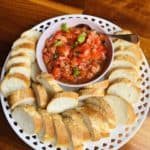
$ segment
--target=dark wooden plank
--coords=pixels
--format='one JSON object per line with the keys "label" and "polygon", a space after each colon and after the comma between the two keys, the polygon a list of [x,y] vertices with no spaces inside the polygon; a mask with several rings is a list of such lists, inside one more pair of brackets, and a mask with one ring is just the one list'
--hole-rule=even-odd
{"label": "dark wooden plank", "polygon": [[138,33],[142,36],[145,37],[150,38],[150,1],[148,0],[122,0],[124,1],[118,0],[95,0],[97,1],[91,0],[86,0],[84,13],[89,14],[95,15],[100,17],[105,18],[117,24],[126,29],[126,28]]}

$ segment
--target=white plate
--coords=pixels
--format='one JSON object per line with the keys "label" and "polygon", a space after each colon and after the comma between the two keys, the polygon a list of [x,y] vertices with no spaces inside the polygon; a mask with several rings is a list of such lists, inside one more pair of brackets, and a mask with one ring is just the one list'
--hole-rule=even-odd
{"label": "white plate", "polygon": [[[105,150],[118,149],[130,140],[136,133],[140,128],[144,121],[147,115],[149,109],[150,103],[149,98],[150,100],[150,71],[149,66],[145,57],[143,53],[143,60],[140,67],[142,80],[141,91],[141,97],[138,102],[134,108],[135,111],[137,115],[137,119],[136,120],[132,125],[126,126],[120,126],[113,130],[113,131],[108,138],[105,138],[100,140],[96,142],[89,142],[84,144],[84,149],[89,150],[99,149],[100,150]],[[20,128],[12,117],[10,109],[6,99],[1,95],[0,94],[1,100],[1,102],[4,113],[10,125],[16,134],[27,144],[34,149],[39,150],[53,150],[58,149],[51,144],[47,145],[40,142],[36,135],[29,135],[27,134]],[[79,17],[80,18],[91,20],[94,22],[98,23],[101,27],[107,33],[113,33],[117,31],[121,30],[121,28],[114,24],[104,19],[87,15],[64,15],[66,16],[61,16],[50,19],[47,20],[39,24],[32,28],[40,32],[44,31],[49,27],[62,20],[75,18]],[[4,65],[2,69],[1,78],[2,80],[3,78],[5,73],[5,69]],[[7,60],[9,56],[8,56],[5,62],[6,65]]]}

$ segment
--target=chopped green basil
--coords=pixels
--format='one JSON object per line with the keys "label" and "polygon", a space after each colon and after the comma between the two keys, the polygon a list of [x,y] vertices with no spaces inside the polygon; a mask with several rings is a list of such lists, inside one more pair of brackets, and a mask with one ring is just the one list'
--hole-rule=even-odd
{"label": "chopped green basil", "polygon": [[80,72],[78,67],[73,67],[73,76],[76,77],[80,75]]}
{"label": "chopped green basil", "polygon": [[72,47],[74,48],[78,46],[78,45],[79,44],[77,40],[73,45]]}
{"label": "chopped green basil", "polygon": [[55,47],[62,45],[62,41],[60,40],[58,40],[54,42],[54,46],[57,46]]}
{"label": "chopped green basil", "polygon": [[59,53],[57,52],[56,51],[53,55],[53,60],[55,60],[59,57]]}
{"label": "chopped green basil", "polygon": [[61,26],[61,30],[65,32],[68,32],[68,28],[66,23],[63,23]]}
{"label": "chopped green basil", "polygon": [[81,33],[78,37],[77,40],[79,43],[80,44],[81,44],[85,41],[87,34],[85,32]]}

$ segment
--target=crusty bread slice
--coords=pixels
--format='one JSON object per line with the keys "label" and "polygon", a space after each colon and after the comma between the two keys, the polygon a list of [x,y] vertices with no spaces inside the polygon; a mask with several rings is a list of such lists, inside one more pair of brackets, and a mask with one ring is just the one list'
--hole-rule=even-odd
{"label": "crusty bread slice", "polygon": [[137,63],[132,57],[128,56],[122,56],[118,55],[120,56],[115,56],[114,59],[114,61],[113,61],[111,69],[113,69],[119,67],[129,67],[134,68],[138,73],[139,69],[137,65]]}
{"label": "crusty bread slice", "polygon": [[9,58],[8,62],[6,64],[6,70],[7,70],[13,65],[19,63],[25,63],[30,66],[31,64],[31,62],[29,56],[25,54],[20,54]]}
{"label": "crusty bread slice", "polygon": [[93,108],[91,109],[93,109],[100,112],[104,119],[104,120],[108,122],[110,128],[115,128],[116,126],[116,120],[115,115],[113,110],[109,104],[110,103],[108,103],[101,97],[93,97],[89,98],[84,101],[87,105],[88,106]]}
{"label": "crusty bread slice", "polygon": [[44,72],[41,73],[36,76],[36,80],[41,84],[44,86],[42,87],[45,87],[49,96],[50,97],[51,97],[56,93],[64,90],[57,84],[52,75],[51,75],[47,73],[42,73]]}
{"label": "crusty bread slice", "polygon": [[89,89],[83,89],[79,90],[79,99],[80,103],[88,98],[96,96],[102,97],[106,94],[105,93],[104,89],[96,88],[93,88]]}
{"label": "crusty bread slice", "polygon": [[27,88],[30,86],[30,80],[23,75],[18,73],[14,73],[16,74],[10,74],[10,75],[8,74],[5,76],[0,85],[0,90],[5,97],[6,97],[12,93],[13,92],[17,90],[19,90]]}
{"label": "crusty bread slice", "polygon": [[32,81],[37,82],[36,77],[39,73],[40,74],[41,71],[36,61],[32,63],[31,66],[31,77]]}
{"label": "crusty bread slice", "polygon": [[82,100],[86,100],[85,99],[90,97],[97,96],[101,97],[104,96],[105,92],[105,90],[108,86],[109,84],[109,80],[103,80],[105,81],[101,81],[87,86],[80,90],[79,91],[79,97],[80,103]]}
{"label": "crusty bread slice", "polygon": [[36,43],[28,39],[24,38],[20,38],[18,39],[13,43],[12,48],[13,49],[26,48],[33,49],[34,51],[36,47]]}
{"label": "crusty bread slice", "polygon": [[57,114],[52,114],[52,116],[54,124],[56,135],[57,139],[56,137],[56,146],[65,148],[70,149],[71,149],[72,145],[71,139],[68,131],[62,119],[61,115]]}
{"label": "crusty bread slice", "polygon": [[104,101],[105,99],[110,105],[114,111],[116,117],[117,123],[117,125],[119,125],[132,124],[136,117],[135,113],[131,105],[125,100],[120,97],[113,95],[107,95],[104,97]]}
{"label": "crusty bread slice", "polygon": [[56,142],[56,137],[54,125],[52,117],[46,110],[39,109],[38,111],[42,118],[43,123],[43,127],[42,129],[38,134],[38,136],[40,140],[41,141],[45,143],[50,143],[55,144]]}
{"label": "crusty bread slice", "polygon": [[113,69],[110,73],[108,77],[108,78],[110,81],[111,82],[115,80],[125,78],[135,83],[139,82],[140,81],[140,77],[137,71],[134,69],[130,67],[120,67]]}
{"label": "crusty bread slice", "polygon": [[38,84],[32,83],[32,87],[36,97],[37,101],[38,107],[42,108],[46,108],[47,105],[49,100],[47,93],[45,89],[42,85]]}
{"label": "crusty bread slice", "polygon": [[121,97],[128,101],[129,103],[133,104],[139,100],[140,96],[140,88],[136,86],[136,84],[127,79],[118,79],[111,83],[107,90],[107,93],[110,94],[116,95]]}
{"label": "crusty bread slice", "polygon": [[80,107],[76,108],[83,116],[85,119],[86,117],[87,123],[88,123],[92,126],[92,130],[94,131],[92,131],[94,136],[93,139],[94,141],[99,140],[100,140],[101,137],[107,137],[109,135],[110,129],[108,124],[109,123],[105,121],[104,118],[100,112],[95,110],[91,107],[90,107],[86,104]]}
{"label": "crusty bread slice", "polygon": [[126,55],[130,56],[137,62],[138,62],[139,65],[142,59],[142,55],[139,49],[139,46],[137,45],[133,45],[133,46],[126,48],[119,48],[115,51],[114,55],[116,56],[121,55]]}
{"label": "crusty bread slice", "polygon": [[38,133],[42,128],[42,120],[41,116],[37,111],[35,107],[35,106],[28,105],[25,105],[17,107],[12,111],[12,115],[14,119],[20,126],[24,131],[31,134]]}
{"label": "crusty bread slice", "polygon": [[17,49],[13,49],[10,54],[10,56],[15,56],[21,53],[23,53],[27,54],[30,58],[31,62],[34,62],[35,60],[35,50],[34,49],[26,48],[19,48]]}
{"label": "crusty bread slice", "polygon": [[29,29],[31,30],[28,30],[24,32],[21,34],[21,38],[29,39],[30,40],[34,42],[38,42],[37,41],[41,35],[41,32],[37,31],[33,29]]}
{"label": "crusty bread slice", "polygon": [[[88,129],[91,139],[93,141],[95,140],[94,130],[93,130],[91,122],[90,122],[89,117],[86,114],[80,112],[80,109],[78,109],[78,107],[74,109],[80,114],[80,116],[83,121],[85,127],[86,126],[87,129]],[[70,110],[70,111],[74,111],[74,110]],[[68,112],[69,112],[69,111]]]}
{"label": "crusty bread slice", "polygon": [[50,113],[60,113],[68,109],[70,109],[76,107],[78,104],[78,94],[75,92],[59,92],[61,93],[56,93],[49,103],[47,107],[47,111]]}
{"label": "crusty bread slice", "polygon": [[71,136],[73,146],[75,147],[79,146],[85,142],[87,142],[91,140],[91,136],[89,131],[87,127],[88,126],[86,126],[81,114],[75,110],[72,109],[67,111],[62,114],[64,123],[65,123],[68,130]]}
{"label": "crusty bread slice", "polygon": [[12,109],[13,109],[18,106],[27,104],[30,105],[35,105],[36,102],[34,94],[31,88],[27,88],[27,89],[18,90],[10,94],[8,98],[8,102],[11,108]]}
{"label": "crusty bread slice", "polygon": [[90,85],[83,87],[85,88],[90,89],[93,88],[91,89],[95,88],[98,89],[96,88],[102,89],[106,89],[107,88],[109,84],[109,80],[105,80],[97,82],[93,84],[90,84]]}
{"label": "crusty bread slice", "polygon": [[[115,51],[119,49],[124,49],[134,46],[135,44],[132,43],[124,40],[118,39],[113,42],[113,46]],[[139,46],[138,42],[136,45],[138,46]]]}
{"label": "crusty bread slice", "polygon": [[13,64],[15,65],[11,66],[8,72],[8,74],[13,74],[18,73],[22,74],[28,78],[29,80],[31,76],[31,67],[28,65],[24,63],[19,63],[17,64]]}

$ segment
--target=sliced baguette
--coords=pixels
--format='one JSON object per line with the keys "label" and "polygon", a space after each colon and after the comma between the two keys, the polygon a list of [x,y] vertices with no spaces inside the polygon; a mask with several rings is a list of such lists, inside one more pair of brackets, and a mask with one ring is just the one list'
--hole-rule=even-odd
{"label": "sliced baguette", "polygon": [[35,50],[36,44],[36,43],[28,39],[24,38],[20,38],[18,39],[13,43],[12,48],[13,49],[26,48],[32,49]]}
{"label": "sliced baguette", "polygon": [[129,67],[134,68],[138,73],[139,71],[139,69],[136,62],[132,57],[128,56],[122,56],[118,55],[120,56],[116,56],[115,55],[114,60],[112,64],[111,70],[118,67]]}
{"label": "sliced baguette", "polygon": [[121,48],[116,50],[114,54],[115,56],[122,55],[126,55],[131,56],[134,60],[138,62],[139,65],[142,59],[142,56],[140,51],[139,50],[139,46],[137,45],[133,45],[133,46],[126,48]]}
{"label": "sliced baguette", "polygon": [[115,80],[125,78],[135,83],[139,82],[140,81],[140,77],[137,71],[134,69],[130,67],[119,67],[114,69],[113,69],[109,75],[108,78],[110,81],[111,82]]}
{"label": "sliced baguette", "polygon": [[75,147],[79,146],[85,142],[87,142],[91,140],[91,136],[89,131],[86,125],[85,124],[81,114],[75,110],[69,110],[67,111],[62,114],[64,123],[65,123],[68,130],[71,136],[73,146]]}
{"label": "sliced baguette", "polygon": [[89,89],[83,89],[79,90],[79,100],[81,104],[82,102],[82,101],[86,100],[88,98],[96,96],[102,97],[106,94],[105,93],[104,89],[96,88],[91,89],[93,88]]}
{"label": "sliced baguette", "polygon": [[33,62],[35,61],[35,50],[34,49],[26,48],[19,48],[17,49],[13,49],[10,54],[11,58],[13,56],[15,56],[21,53],[24,53],[30,57],[30,61]]}
{"label": "sliced baguette", "polygon": [[42,108],[46,108],[47,105],[49,100],[47,93],[45,89],[42,85],[38,84],[32,83],[32,87],[36,97],[37,101],[37,103],[38,107]]}
{"label": "sliced baguette", "polygon": [[59,92],[61,93],[56,93],[54,97],[49,103],[47,107],[47,111],[50,113],[60,113],[68,109],[70,109],[76,107],[78,104],[78,94],[75,92]]}
{"label": "sliced baguette", "polygon": [[104,97],[104,101],[105,99],[110,105],[114,111],[116,117],[117,123],[117,125],[121,125],[132,124],[136,117],[135,113],[131,105],[125,100],[120,97],[113,95],[107,95]]}
{"label": "sliced baguette", "polygon": [[29,87],[30,85],[30,80],[23,75],[18,73],[14,73],[16,74],[10,74],[10,75],[8,74],[5,76],[0,85],[0,90],[5,97],[9,96],[11,93],[17,90],[25,89]]}
{"label": "sliced baguette", "polygon": [[78,112],[79,111],[87,121],[87,123],[91,126],[94,137],[93,138],[94,141],[99,140],[101,139],[99,138],[106,137],[109,135],[110,129],[108,124],[109,123],[105,121],[102,115],[99,111],[97,111],[85,104],[86,105],[84,105],[81,107],[76,108]]}
{"label": "sliced baguette", "polygon": [[56,137],[56,146],[65,148],[70,149],[72,148],[72,144],[70,136],[67,129],[66,128],[66,127],[62,119],[61,115],[57,114],[53,114],[52,116],[54,124],[56,135],[57,139]]}
{"label": "sliced baguette", "polygon": [[34,94],[31,88],[26,88],[28,89],[18,90],[10,94],[8,98],[8,102],[11,108],[12,109],[13,109],[18,106],[27,104],[30,105],[35,105],[36,102]]}
{"label": "sliced baguette", "polygon": [[47,73],[40,73],[40,74],[36,76],[36,80],[41,84],[44,86],[42,87],[45,87],[49,96],[50,97],[51,97],[56,93],[64,90],[56,83],[56,82],[52,76],[53,75],[51,75]]}
{"label": "sliced baguette", "polygon": [[107,88],[109,84],[109,80],[105,80],[103,81],[97,82],[93,84],[91,84],[87,86],[86,86],[83,88],[90,89],[92,88],[93,90],[93,88],[98,89],[96,88],[102,89],[103,89],[103,90]]}
{"label": "sliced baguette", "polygon": [[115,116],[114,111],[109,104],[109,103],[106,102],[103,98],[99,97],[92,97],[90,98],[89,98],[84,101],[87,105],[88,106],[93,108],[91,109],[93,109],[100,112],[104,119],[105,120],[108,122],[110,128],[115,128],[116,126],[116,120]]}
{"label": "sliced baguette", "polygon": [[85,86],[84,89],[79,90],[79,99],[80,101],[85,100],[85,99],[90,97],[97,96],[101,97],[104,96],[105,92],[105,90],[108,86],[109,84],[109,80],[103,80],[105,81],[98,82],[91,85]]}
{"label": "sliced baguette", "polygon": [[[122,49],[128,48],[134,46],[134,44],[130,42],[124,41],[126,40],[117,39],[117,41],[116,39],[114,43],[113,41],[113,46],[115,51],[121,48]],[[138,43],[137,45],[139,45]]]}
{"label": "sliced baguette", "polygon": [[18,73],[22,74],[28,78],[29,80],[31,76],[31,67],[28,65],[24,63],[19,63],[17,64],[13,64],[15,65],[11,66],[8,72],[8,74],[13,74]]}
{"label": "sliced baguette", "polygon": [[39,73],[40,74],[41,71],[36,61],[32,63],[31,66],[31,77],[32,81],[37,82],[36,77]]}
{"label": "sliced baguette", "polygon": [[29,39],[30,40],[34,42],[38,42],[37,41],[39,38],[41,34],[41,32],[31,29],[29,30],[28,30],[24,32],[21,34],[21,38]]}
{"label": "sliced baguette", "polygon": [[136,86],[136,84],[127,79],[117,79],[119,80],[115,80],[114,82],[110,83],[112,84],[108,87],[107,92],[109,94],[110,94],[114,95],[119,96],[126,100],[131,104],[133,104],[137,102],[139,100],[140,96],[140,88]]}
{"label": "sliced baguette", "polygon": [[31,62],[29,56],[25,54],[21,54],[11,57],[10,58],[6,64],[6,70],[7,70],[13,65],[19,63],[25,63],[30,66],[31,64]]}
{"label": "sliced baguette", "polygon": [[56,143],[56,137],[54,125],[52,118],[52,116],[45,110],[39,109],[38,111],[42,118],[43,124],[43,128],[38,134],[38,136],[40,140],[41,141],[45,143],[54,144]]}
{"label": "sliced baguette", "polygon": [[12,111],[12,115],[14,119],[15,121],[16,119],[16,121],[24,131],[30,134],[38,133],[42,128],[42,120],[41,116],[36,110],[35,106],[28,105],[24,105],[22,106],[17,107]]}

